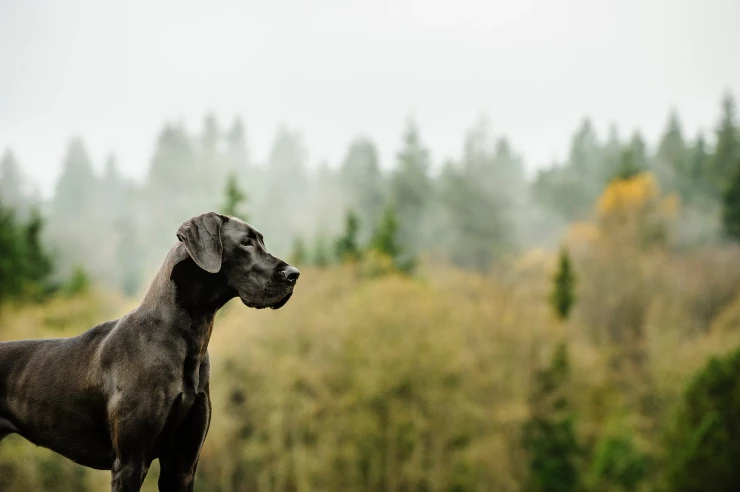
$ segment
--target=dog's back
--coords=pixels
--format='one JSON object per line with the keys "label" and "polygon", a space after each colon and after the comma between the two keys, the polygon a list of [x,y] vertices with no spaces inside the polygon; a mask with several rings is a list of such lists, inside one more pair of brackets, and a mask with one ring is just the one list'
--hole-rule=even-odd
{"label": "dog's back", "polygon": [[[0,342],[0,438],[10,433],[17,433],[35,444],[57,450],[62,454],[79,461],[88,455],[97,462],[102,458],[97,467],[107,468],[112,457],[103,392],[102,380],[96,376],[97,351],[102,341],[117,322],[105,322],[78,336],[69,338],[29,340]],[[70,437],[88,434],[87,444],[95,443],[89,451],[73,448],[75,440]]]}

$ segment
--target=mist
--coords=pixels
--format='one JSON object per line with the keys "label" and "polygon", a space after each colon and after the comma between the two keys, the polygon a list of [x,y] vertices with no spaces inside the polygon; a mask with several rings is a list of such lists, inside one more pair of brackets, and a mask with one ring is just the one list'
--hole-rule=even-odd
{"label": "mist", "polygon": [[[134,310],[187,219],[209,211],[241,218],[263,233],[267,250],[302,270],[293,296],[281,310],[251,310],[235,301],[219,311],[210,343],[214,420],[197,468],[197,490],[538,491],[700,490],[708,482],[735,491],[740,433],[737,427],[740,350],[740,63],[740,4],[736,1],[442,1],[191,2],[0,1],[0,340],[69,337]],[[89,470],[11,435],[0,446],[0,490],[99,490],[110,485],[110,473]],[[156,490],[157,463],[153,463],[142,490]]]}

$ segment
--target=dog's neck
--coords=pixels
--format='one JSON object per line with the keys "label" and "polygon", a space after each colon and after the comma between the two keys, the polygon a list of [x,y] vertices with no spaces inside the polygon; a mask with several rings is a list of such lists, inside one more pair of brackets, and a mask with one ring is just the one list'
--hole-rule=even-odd
{"label": "dog's neck", "polygon": [[[236,291],[227,286],[223,273],[211,274],[198,267],[188,254],[182,243],[177,243],[170,251],[168,255],[145,295],[139,308],[142,312],[159,313],[167,312],[169,319],[162,320],[168,328],[181,331],[183,336],[204,351],[209,340],[215,314],[224,304],[237,295]],[[162,303],[167,304],[166,308]]]}

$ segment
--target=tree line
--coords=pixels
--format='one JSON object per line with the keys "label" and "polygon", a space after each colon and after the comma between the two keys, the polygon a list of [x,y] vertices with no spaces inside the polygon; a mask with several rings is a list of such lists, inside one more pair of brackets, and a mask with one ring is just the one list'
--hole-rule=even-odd
{"label": "tree line", "polygon": [[[250,220],[264,233],[271,250],[322,266],[352,252],[355,243],[390,254],[399,268],[409,270],[420,255],[477,271],[486,271],[493,263],[534,245],[556,246],[567,223],[588,217],[593,203],[610,181],[651,170],[662,189],[681,198],[681,245],[688,246],[724,239],[740,239],[740,135],[733,96],[725,94],[713,135],[685,136],[678,114],[671,112],[656,149],[650,149],[639,131],[624,139],[613,126],[603,140],[587,118],[572,136],[568,158],[539,170],[531,181],[525,178],[523,159],[504,136],[496,136],[483,118],[466,131],[460,155],[435,167],[418,125],[412,120],[407,121],[393,165],[387,172],[380,164],[377,146],[368,136],[353,139],[340,163],[321,163],[310,172],[306,145],[301,134],[284,126],[278,127],[267,159],[259,163],[250,152],[245,127],[239,118],[226,126],[208,114],[196,133],[179,123],[166,123],[158,135],[145,178],[140,183],[124,176],[114,154],[106,159],[102,173],[97,173],[82,138],[75,138],[69,143],[52,196],[44,202],[29,190],[14,152],[8,149],[1,158],[0,199],[20,217],[28,217],[31,209],[39,209],[47,225],[41,233],[56,264],[54,278],[58,283],[83,267],[95,282],[132,294],[137,293],[174,242],[173,232],[184,219],[207,210],[225,210]],[[236,208],[229,209],[228,200],[239,202]]]}

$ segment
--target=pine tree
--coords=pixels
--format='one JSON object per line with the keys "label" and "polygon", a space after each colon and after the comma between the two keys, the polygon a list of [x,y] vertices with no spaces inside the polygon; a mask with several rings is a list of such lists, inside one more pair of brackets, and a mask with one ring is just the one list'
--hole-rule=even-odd
{"label": "pine tree", "polygon": [[684,199],[691,192],[694,184],[690,180],[688,154],[677,113],[673,111],[670,115],[666,128],[659,144],[655,159],[655,171],[662,189],[668,192],[678,191]]}
{"label": "pine tree", "polygon": [[687,202],[696,205],[705,205],[708,203],[716,203],[717,198],[714,194],[713,178],[710,166],[710,157],[703,134],[699,133],[693,145],[688,152],[689,154],[687,166],[688,166],[688,180],[693,184],[691,192],[686,195]]}
{"label": "pine tree", "polygon": [[90,216],[91,212],[98,210],[99,197],[96,192],[99,188],[90,157],[82,140],[78,138],[71,141],[67,150],[62,167],[62,173],[57,181],[53,201],[53,210],[55,217],[55,221],[66,223],[70,221],[78,221]]}
{"label": "pine tree", "polygon": [[592,123],[589,119],[584,119],[580,127],[572,139],[567,167],[586,180],[591,180],[598,174],[600,155],[599,142]]}
{"label": "pine tree", "polygon": [[365,230],[360,231],[361,238],[367,239],[371,232],[369,228],[376,223],[382,211],[385,192],[385,183],[379,165],[377,148],[371,140],[366,138],[357,138],[350,145],[339,172],[339,185],[347,207],[357,211],[361,223],[366,225]]}
{"label": "pine tree", "polygon": [[226,136],[227,144],[227,152],[229,159],[229,167],[239,175],[246,171],[250,163],[249,153],[246,138],[246,133],[243,122],[240,118],[235,118]]}
{"label": "pine tree", "polygon": [[729,238],[736,241],[740,240],[740,159],[738,159],[737,168],[737,172],[735,178],[731,180],[728,187],[723,195],[722,206],[722,222],[725,235]]}
{"label": "pine tree", "polygon": [[404,273],[411,273],[415,265],[415,258],[405,255],[398,239],[398,222],[395,210],[392,204],[387,204],[372,237],[370,243],[370,248],[379,253],[386,256],[391,259],[395,268]]}
{"label": "pine tree", "polygon": [[225,152],[226,170],[235,174],[239,183],[241,183],[245,193],[249,196],[252,203],[259,202],[259,190],[265,187],[261,180],[264,178],[264,170],[260,167],[256,166],[252,163],[247,142],[246,130],[241,119],[237,117],[234,120],[226,135],[226,148]]}
{"label": "pine tree", "polygon": [[642,172],[648,170],[648,164],[644,140],[638,131],[636,132],[627,146],[624,147],[621,154],[621,161],[617,176],[614,178],[621,179],[629,179]]}
{"label": "pine tree", "polygon": [[722,102],[722,117],[716,132],[716,147],[709,164],[713,178],[713,182],[716,196],[721,197],[728,189],[739,172],[737,165],[740,160],[740,130],[735,120],[735,103],[732,95],[727,93]]}
{"label": "pine tree", "polygon": [[0,303],[16,296],[21,292],[23,284],[23,275],[22,268],[18,267],[23,264],[23,250],[22,239],[14,212],[11,208],[5,206],[0,201],[0,250],[2,253],[0,255]]}
{"label": "pine tree", "polygon": [[536,373],[529,399],[530,412],[531,416],[524,426],[523,445],[527,452],[530,473],[527,490],[539,492],[571,492],[579,490],[581,481],[577,461],[581,451],[577,441],[574,426],[574,417],[566,392],[569,375],[569,360],[566,344],[562,342],[556,349],[549,367]]}
{"label": "pine tree", "polygon": [[556,314],[560,320],[565,320],[568,318],[575,301],[575,288],[576,278],[567,249],[561,248],[558,264],[558,269],[553,279],[553,290],[550,296],[550,302]]}
{"label": "pine tree", "polygon": [[486,192],[478,181],[464,171],[459,169],[451,162],[445,166],[439,181],[439,192],[446,220],[443,226],[444,234],[440,237],[445,256],[454,264],[460,267],[484,272],[496,258],[511,248],[511,231],[504,218],[505,205],[502,201],[502,197]]}
{"label": "pine tree", "polygon": [[11,150],[6,150],[0,161],[0,198],[6,206],[13,208],[17,216],[20,218],[26,217],[31,207],[31,202],[30,197],[25,194],[25,180],[22,174],[20,165],[15,155]]}
{"label": "pine tree", "polygon": [[221,209],[223,214],[229,216],[237,217],[246,222],[249,220],[245,212],[242,211],[241,206],[246,200],[247,198],[246,194],[239,188],[236,174],[232,172],[227,175],[226,182],[224,204]]}
{"label": "pine tree", "polygon": [[5,206],[0,201],[0,268],[0,303],[9,299],[25,301],[39,301],[52,291],[52,285],[50,281],[53,265],[41,242],[41,237],[43,226],[43,220],[36,209],[32,209],[31,216],[27,222],[23,223],[18,220],[13,209]]}
{"label": "pine tree", "polygon": [[311,223],[311,214],[305,205],[309,200],[309,183],[306,169],[307,153],[300,135],[281,126],[278,130],[269,156],[263,202],[258,204],[254,213],[261,218],[261,229],[265,236],[270,238],[271,249],[279,253],[280,251],[289,252],[293,237],[297,234],[307,233],[306,225]]}
{"label": "pine tree", "polygon": [[52,286],[50,282],[50,278],[53,271],[53,263],[51,258],[44,248],[41,238],[44,222],[38,209],[34,208],[31,212],[30,218],[23,228],[25,257],[25,263],[24,280],[29,286],[27,290],[31,296],[37,299],[41,299],[52,291]]}
{"label": "pine tree", "polygon": [[104,206],[105,214],[110,217],[116,219],[123,215],[126,211],[125,183],[120,173],[117,159],[112,153],[106,160],[104,173],[100,184],[101,190],[101,194],[104,199],[101,204]]}
{"label": "pine tree", "polygon": [[343,235],[337,239],[335,247],[336,258],[341,262],[346,261],[354,261],[359,259],[361,255],[361,250],[358,239],[360,224],[359,219],[354,211],[350,210],[346,213],[345,222],[345,227]]}
{"label": "pine tree", "polygon": [[222,133],[218,120],[214,114],[210,113],[205,116],[199,141],[200,145],[196,154],[196,167],[194,171],[198,181],[198,192],[205,197],[217,194],[221,185],[225,179],[229,163],[227,158],[221,151]]}
{"label": "pine tree", "polygon": [[466,134],[461,165],[450,162],[447,163],[437,184],[441,207],[441,220],[446,220],[442,226],[445,254],[453,263],[461,267],[474,269],[482,272],[487,270],[491,263],[502,255],[514,249],[517,233],[515,224],[517,216],[521,217],[522,206],[526,190],[521,160],[515,155],[507,141],[501,138],[494,142],[489,134],[486,121],[482,120]]}
{"label": "pine tree", "polygon": [[118,286],[125,295],[132,296],[137,294],[141,286],[144,266],[143,262],[142,253],[143,248],[139,230],[135,226],[133,219],[129,215],[124,215],[116,221],[116,242],[115,260],[121,267],[118,282]]}
{"label": "pine tree", "polygon": [[392,200],[395,205],[399,220],[400,242],[409,253],[416,254],[424,244],[425,226],[432,194],[432,186],[429,174],[429,158],[427,149],[422,144],[418,128],[413,120],[409,120],[403,136],[403,145],[397,156],[397,166],[391,181],[391,190]]}
{"label": "pine tree", "polygon": [[[622,154],[614,148],[614,142],[610,142],[609,154],[602,150],[590,120],[585,119],[572,138],[567,162],[539,171],[533,187],[535,198],[544,209],[552,212],[569,221],[584,218],[590,211],[593,203],[602,189],[606,180],[610,180],[614,177],[608,171],[614,172],[615,163],[613,161],[618,159],[617,154]],[[617,139],[616,130],[612,136]]]}

